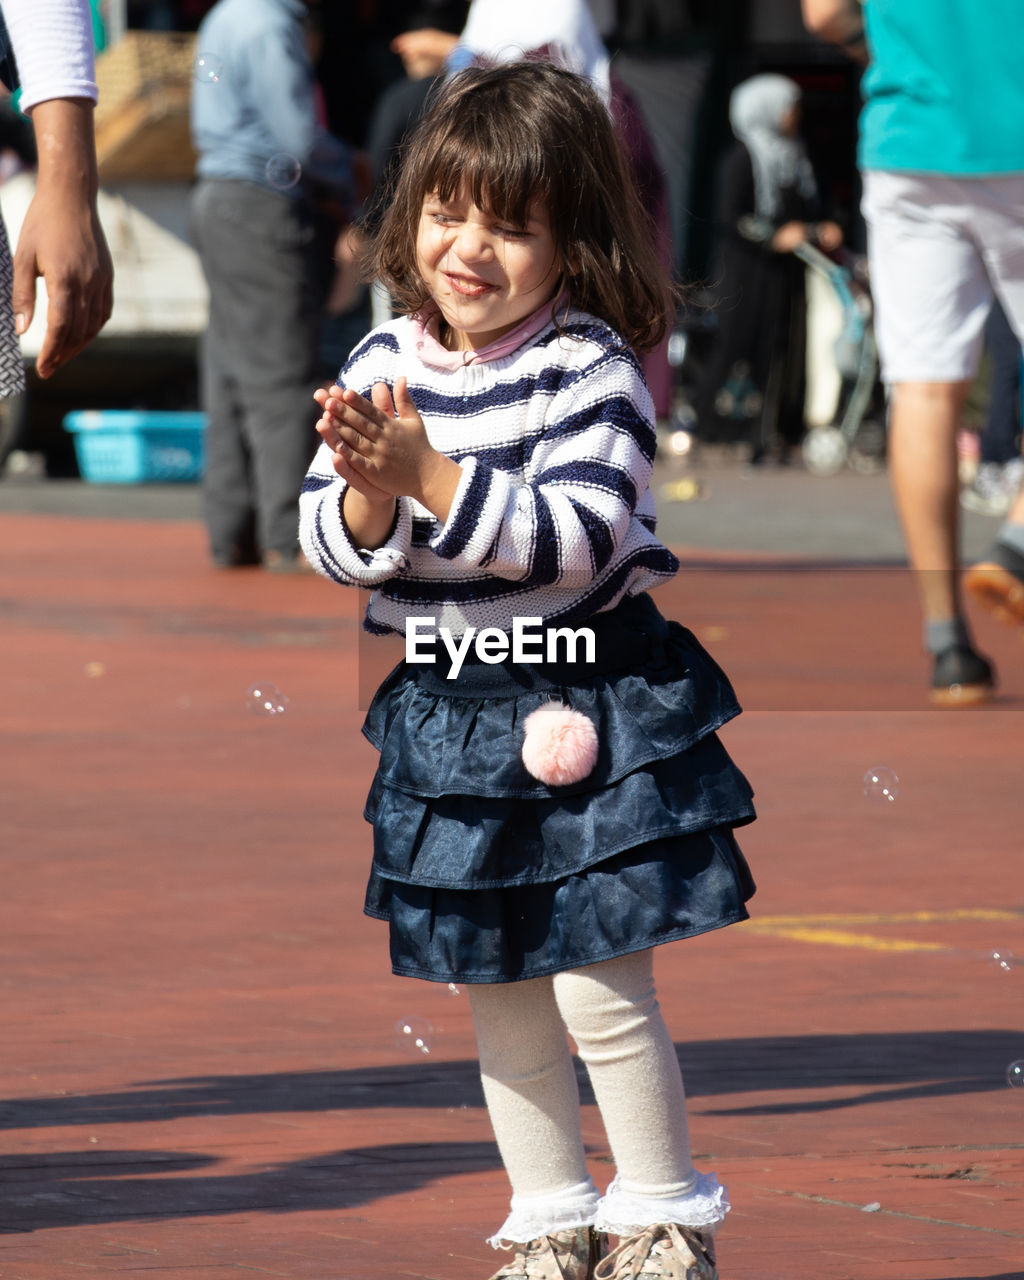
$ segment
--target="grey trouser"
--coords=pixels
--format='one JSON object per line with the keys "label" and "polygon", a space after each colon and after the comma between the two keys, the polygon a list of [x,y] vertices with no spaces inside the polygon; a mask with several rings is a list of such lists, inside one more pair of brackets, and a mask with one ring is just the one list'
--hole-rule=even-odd
{"label": "grey trouser", "polygon": [[311,216],[300,204],[283,195],[240,181],[202,180],[195,189],[192,207],[192,232],[210,292],[209,327],[201,350],[202,400],[208,417],[204,509],[214,559],[232,564],[271,550],[292,556],[297,552],[297,501],[303,479],[318,442],[313,425],[318,414],[313,399],[319,317]]}

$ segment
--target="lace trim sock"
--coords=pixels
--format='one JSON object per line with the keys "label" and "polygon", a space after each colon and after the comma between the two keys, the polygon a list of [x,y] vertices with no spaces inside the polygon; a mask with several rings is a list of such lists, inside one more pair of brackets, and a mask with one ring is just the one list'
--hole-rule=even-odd
{"label": "lace trim sock", "polygon": [[512,1196],[509,1215],[498,1232],[487,1241],[494,1249],[508,1249],[555,1232],[594,1225],[601,1199],[593,1181],[589,1179],[558,1192],[547,1195],[534,1197]]}
{"label": "lace trim sock", "polygon": [[628,1235],[636,1228],[668,1223],[714,1232],[723,1221],[730,1208],[727,1188],[719,1183],[715,1174],[698,1173],[696,1187],[689,1195],[675,1198],[658,1198],[638,1195],[622,1190],[618,1176],[614,1179],[600,1203],[594,1225],[600,1231],[616,1235]]}

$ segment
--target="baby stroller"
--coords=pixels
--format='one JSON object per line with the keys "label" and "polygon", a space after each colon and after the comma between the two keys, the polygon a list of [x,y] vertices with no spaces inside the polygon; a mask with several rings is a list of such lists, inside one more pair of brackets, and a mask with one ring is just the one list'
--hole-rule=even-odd
{"label": "baby stroller", "polygon": [[872,322],[873,309],[869,290],[858,276],[857,261],[851,254],[839,263],[806,243],[793,251],[806,264],[808,313],[806,414],[809,428],[801,446],[806,470],[821,477],[835,474],[847,465],[863,474],[878,471],[884,464],[886,445],[884,395],[878,377],[878,362]]}

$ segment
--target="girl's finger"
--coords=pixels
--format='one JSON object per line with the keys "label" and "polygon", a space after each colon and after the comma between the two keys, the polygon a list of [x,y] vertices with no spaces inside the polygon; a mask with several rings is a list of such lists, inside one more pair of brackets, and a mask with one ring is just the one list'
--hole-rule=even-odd
{"label": "girl's finger", "polygon": [[396,415],[395,403],[387,384],[380,382],[374,384],[371,394],[374,407],[388,419],[394,419]]}
{"label": "girl's finger", "polygon": [[315,429],[327,446],[333,450],[337,448],[340,441],[334,424],[330,419],[322,418],[315,425]]}
{"label": "girl's finger", "polygon": [[343,452],[336,453],[333,460],[334,468],[339,476],[358,492],[373,500],[380,500],[393,496],[370,481],[358,470],[354,456],[348,451],[346,446],[342,446]]}
{"label": "girl's finger", "polygon": [[365,412],[359,404],[352,404],[348,400],[336,401],[328,400],[328,411],[337,426],[344,424],[371,440],[376,439],[380,434],[382,428],[379,411],[361,397],[356,397],[365,407]]}
{"label": "girl's finger", "polygon": [[331,397],[351,411],[367,418],[372,421],[382,417],[381,412],[372,401],[350,390],[343,391],[338,387],[338,395]]}
{"label": "girl's finger", "polygon": [[408,390],[407,378],[403,376],[396,380],[394,402],[398,416],[403,418],[419,416],[414,402]]}
{"label": "girl's finger", "polygon": [[373,441],[357,429],[345,424],[336,425],[336,430],[342,444],[346,445],[353,453],[363,456],[372,456],[374,451]]}

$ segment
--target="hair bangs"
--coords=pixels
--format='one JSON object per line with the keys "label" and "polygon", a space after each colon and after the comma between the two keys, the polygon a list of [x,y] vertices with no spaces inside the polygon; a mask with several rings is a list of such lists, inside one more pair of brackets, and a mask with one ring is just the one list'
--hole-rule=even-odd
{"label": "hair bangs", "polygon": [[546,205],[551,191],[551,178],[544,149],[533,131],[517,129],[503,113],[475,111],[465,113],[469,118],[453,119],[448,130],[438,139],[424,176],[423,195],[434,193],[443,201],[451,201],[464,192],[478,208],[516,227],[526,227],[531,207],[538,202]]}

